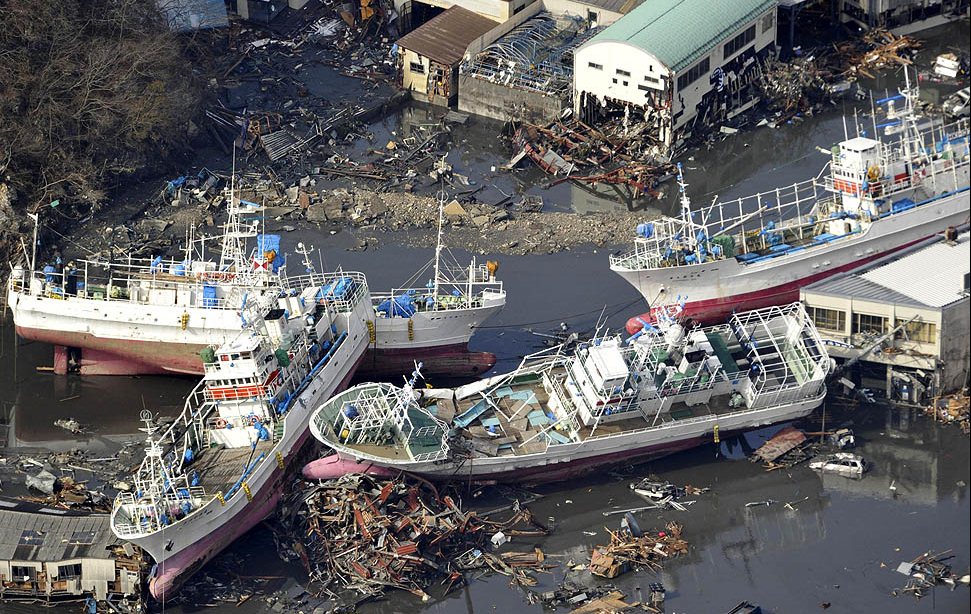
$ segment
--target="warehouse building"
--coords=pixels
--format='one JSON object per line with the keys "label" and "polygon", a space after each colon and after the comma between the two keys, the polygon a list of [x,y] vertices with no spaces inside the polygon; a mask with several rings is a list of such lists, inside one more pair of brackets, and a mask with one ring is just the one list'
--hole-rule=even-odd
{"label": "warehouse building", "polygon": [[34,504],[0,499],[0,600],[22,600],[51,602],[78,600],[89,594],[100,600],[138,594],[140,589],[140,561],[132,546],[120,542],[111,531],[109,516],[105,514],[91,514],[48,508]]}
{"label": "warehouse building", "polygon": [[442,106],[453,106],[458,101],[458,67],[471,43],[496,27],[500,23],[457,5],[444,11],[420,27],[412,31],[397,41],[397,50],[403,89],[411,91],[414,99]]}
{"label": "warehouse building", "polygon": [[971,244],[968,232],[952,240],[936,239],[927,244],[868,266],[809,285],[801,290],[801,296],[821,335],[831,345],[830,354],[839,359],[860,359],[859,383],[865,387],[884,389],[891,400],[915,404],[927,403],[936,395],[958,390],[966,385],[971,358],[971,302],[968,285],[971,273]]}
{"label": "warehouse building", "polygon": [[777,0],[651,0],[641,4],[579,47],[574,54],[574,111],[584,122],[593,124],[614,115],[648,122],[660,154],[665,155],[696,127],[717,125],[752,107],[758,100],[757,80],[761,60],[773,49],[776,36]]}

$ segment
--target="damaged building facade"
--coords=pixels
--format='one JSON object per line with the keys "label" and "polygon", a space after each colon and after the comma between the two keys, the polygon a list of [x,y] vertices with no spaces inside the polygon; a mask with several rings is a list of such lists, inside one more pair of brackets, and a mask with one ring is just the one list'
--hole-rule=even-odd
{"label": "damaged building facade", "polygon": [[108,515],[52,509],[30,503],[0,500],[0,600],[19,600],[53,602],[83,599],[89,593],[99,600],[127,596],[138,596],[140,589],[140,557],[130,544],[122,544],[110,530]]}
{"label": "damaged building facade", "polygon": [[397,41],[398,62],[402,88],[411,92],[414,99],[442,106],[454,106],[458,99],[458,66],[465,54],[466,49],[471,43],[499,25],[496,21],[456,5],[444,11],[419,28],[412,31]]}
{"label": "damaged building facade", "polygon": [[577,49],[574,55],[573,111],[586,123],[594,125],[607,118],[622,116],[633,122],[643,120],[651,123],[659,154],[666,155],[694,130],[727,121],[758,103],[757,81],[762,58],[775,49],[777,0],[723,0],[713,3],[697,0],[651,0],[642,4],[597,34]]}
{"label": "damaged building facade", "polygon": [[911,404],[928,403],[934,396],[962,389],[967,384],[968,370],[971,365],[971,300],[967,281],[971,273],[971,235],[964,233],[952,240],[934,239],[929,245],[917,246],[858,270],[844,273],[810,285],[801,290],[801,296],[823,339],[830,345],[829,352],[835,358],[860,361],[859,383],[865,387],[885,390],[890,400]]}

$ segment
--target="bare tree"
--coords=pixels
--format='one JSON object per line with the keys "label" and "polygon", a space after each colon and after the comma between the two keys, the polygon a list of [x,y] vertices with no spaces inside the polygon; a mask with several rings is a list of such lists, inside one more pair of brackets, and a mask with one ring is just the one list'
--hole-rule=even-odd
{"label": "bare tree", "polygon": [[192,69],[185,57],[182,39],[172,33],[153,0],[63,0],[39,2],[35,0],[0,0],[0,179],[18,190],[21,204],[33,210],[57,198],[66,205],[95,208],[104,200],[106,186],[156,164],[185,147],[188,122],[200,98]]}

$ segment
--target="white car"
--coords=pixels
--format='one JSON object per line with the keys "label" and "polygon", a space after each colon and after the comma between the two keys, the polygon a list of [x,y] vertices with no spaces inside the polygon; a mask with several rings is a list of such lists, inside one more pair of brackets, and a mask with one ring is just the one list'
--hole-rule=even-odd
{"label": "white car", "polygon": [[837,453],[809,463],[809,467],[814,470],[829,473],[834,473],[845,476],[856,477],[862,476],[868,469],[868,463],[861,457],[857,455],[848,453]]}
{"label": "white car", "polygon": [[943,103],[942,108],[945,114],[954,117],[968,117],[971,113],[971,88],[967,87],[956,92]]}

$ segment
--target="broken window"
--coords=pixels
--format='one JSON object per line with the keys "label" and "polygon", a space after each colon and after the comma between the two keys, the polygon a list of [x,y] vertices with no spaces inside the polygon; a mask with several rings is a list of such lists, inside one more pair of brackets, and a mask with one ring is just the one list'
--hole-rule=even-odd
{"label": "broken window", "polygon": [[91,545],[94,543],[95,535],[95,531],[77,531],[73,532],[71,537],[68,542],[69,545]]}
{"label": "broken window", "polygon": [[36,568],[28,566],[11,566],[11,576],[14,581],[24,582],[33,580],[36,576]]}
{"label": "broken window", "polygon": [[418,74],[425,74],[425,68],[422,62],[416,62],[412,61],[409,65],[410,72]]}
{"label": "broken window", "polygon": [[[904,339],[915,342],[928,343],[934,343],[936,340],[936,326],[934,323],[913,321],[908,324],[896,333],[896,338],[900,339]],[[894,326],[903,326],[906,321],[897,319]]]}
{"label": "broken window", "polygon": [[82,573],[82,566],[79,562],[74,564],[59,565],[57,574],[59,579],[63,579],[81,577]]}
{"label": "broken window", "polygon": [[27,529],[28,530],[23,530],[19,541],[19,545],[25,545],[38,546],[42,544],[44,540],[44,534],[39,531]]}
{"label": "broken window", "polygon": [[865,314],[855,313],[853,321],[853,333],[862,333],[881,334],[887,331],[887,318],[880,316]]}

